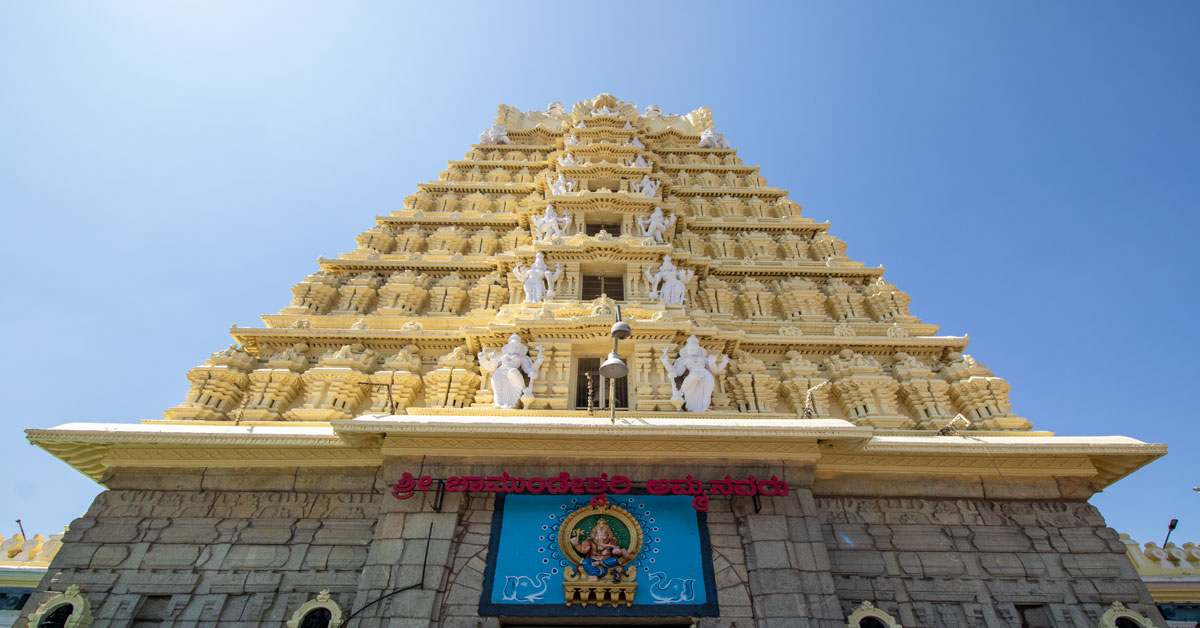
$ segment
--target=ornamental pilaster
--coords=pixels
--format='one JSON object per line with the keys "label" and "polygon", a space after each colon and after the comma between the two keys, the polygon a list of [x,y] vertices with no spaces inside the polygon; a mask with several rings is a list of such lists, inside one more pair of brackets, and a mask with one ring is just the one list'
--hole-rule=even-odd
{"label": "ornamental pilaster", "polygon": [[899,383],[883,373],[879,362],[845,348],[837,355],[824,360],[824,365],[831,380],[835,397],[841,405],[847,419],[857,424],[887,429],[906,428],[911,427],[913,421],[900,413],[897,394],[899,389]]}
{"label": "ornamental pilaster", "polygon": [[819,369],[817,365],[803,357],[799,352],[792,350],[785,355],[786,359],[781,365],[781,386],[782,394],[790,409],[799,416],[803,416],[810,389],[812,391],[813,413],[811,418],[831,418],[832,388],[827,385],[828,379]]}
{"label": "ornamental pilaster", "polygon": [[950,386],[950,396],[960,411],[980,429],[1004,429],[1029,430],[1031,425],[1026,419],[1011,414],[1011,406],[1008,395],[1010,388],[1009,382],[997,377],[983,365],[968,355],[952,355],[950,364],[946,366],[943,373]]}
{"label": "ornamental pilaster", "polygon": [[269,359],[264,367],[254,370],[249,376],[248,400],[240,414],[242,420],[262,421],[279,420],[292,405],[300,392],[302,384],[301,375],[308,365],[305,355],[306,345],[298,343]]}
{"label": "ornamental pilaster", "polygon": [[771,413],[775,411],[780,385],[778,380],[769,375],[763,361],[743,350],[738,350],[730,366],[730,373],[727,378],[733,403],[740,412]]}
{"label": "ornamental pilaster", "polygon": [[835,320],[864,321],[871,320],[866,315],[864,296],[840,278],[835,277],[827,281],[823,290],[827,298],[827,306],[831,317]]}
{"label": "ornamental pilaster", "polygon": [[395,238],[394,252],[399,253],[414,253],[424,250],[426,234],[419,226],[415,225],[398,234]]}
{"label": "ornamental pilaster", "polygon": [[699,302],[708,313],[715,315],[724,315],[732,317],[734,313],[735,297],[727,282],[716,277],[710,276],[700,281],[698,290]]}
{"label": "ornamental pilaster", "polygon": [[468,281],[460,276],[457,272],[452,272],[437,281],[429,292],[429,306],[427,314],[432,315],[456,315],[460,313],[468,295],[467,291]]}
{"label": "ornamental pilaster", "polygon": [[339,295],[338,302],[332,313],[349,314],[366,314],[372,310],[375,304],[378,290],[382,280],[374,273],[361,273],[342,285],[338,291]]}
{"label": "ornamental pilaster", "polygon": [[301,405],[285,413],[285,418],[292,420],[326,421],[340,419],[350,419],[357,416],[359,407],[367,396],[367,387],[363,385],[369,381],[369,372],[376,358],[375,352],[356,343],[327,353],[316,366],[308,370],[301,376],[304,386],[304,400]]}
{"label": "ornamental pilaster", "polygon": [[894,362],[891,369],[892,376],[900,383],[900,398],[915,419],[917,429],[939,429],[948,423],[955,414],[953,404],[949,396],[950,384],[935,375],[929,365],[904,352],[897,352],[894,357]]}
{"label": "ornamental pilaster", "polygon": [[898,290],[895,285],[888,282],[881,277],[869,285],[865,291],[865,299],[869,310],[874,319],[880,321],[911,322],[919,322],[917,317],[910,315],[909,306],[911,299],[907,294]]}
{"label": "ornamental pilaster", "polygon": [[241,401],[248,382],[248,374],[254,367],[255,359],[234,344],[227,349],[213,354],[204,365],[192,369],[187,376],[191,386],[185,402],[166,411],[164,417],[170,420],[225,420],[230,418],[229,413],[236,409]]}
{"label": "ornamental pilaster", "polygon": [[378,314],[385,316],[415,316],[422,311],[428,299],[429,289],[431,281],[427,275],[414,273],[411,269],[394,273],[389,277],[388,282],[378,291],[379,303]]}
{"label": "ornamental pilaster", "polygon": [[292,288],[293,298],[290,306],[281,310],[282,314],[322,314],[326,313],[338,297],[338,280],[334,275],[326,271],[317,271]]}
{"label": "ornamental pilaster", "polygon": [[480,388],[481,377],[474,357],[464,346],[460,346],[438,360],[437,368],[423,375],[422,379],[425,389],[425,406],[435,408],[464,408],[470,406],[475,400],[475,394]]}
{"label": "ornamental pilaster", "polygon": [[377,226],[369,229],[355,238],[359,248],[356,252],[361,253],[367,253],[382,254],[390,252],[395,243],[394,237],[387,229]]}
{"label": "ornamental pilaster", "polygon": [[783,318],[788,320],[819,321],[826,320],[826,296],[819,291],[815,283],[810,280],[793,277],[781,282],[777,290],[777,299]]}
{"label": "ornamental pilaster", "polygon": [[423,385],[420,375],[421,361],[415,345],[408,345],[397,354],[387,359],[379,370],[369,376],[371,387],[371,406],[367,412],[377,414],[403,414],[406,409],[414,403],[422,389]]}
{"label": "ornamental pilaster", "polygon": [[748,278],[738,284],[737,302],[744,317],[752,319],[766,319],[775,320],[774,304],[776,297],[766,285],[753,278]]}
{"label": "ornamental pilaster", "polygon": [[494,271],[479,279],[469,291],[469,305],[472,312],[497,310],[503,305],[509,302],[509,290],[507,286],[507,280],[503,278],[499,272]]}

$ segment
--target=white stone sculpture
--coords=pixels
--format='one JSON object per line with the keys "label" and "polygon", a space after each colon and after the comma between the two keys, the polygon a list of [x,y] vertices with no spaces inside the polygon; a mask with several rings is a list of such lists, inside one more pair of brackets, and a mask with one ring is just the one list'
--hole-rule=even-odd
{"label": "white stone sculpture", "polygon": [[578,140],[574,134],[570,134],[565,138],[564,143],[567,146],[575,146],[579,144]]}
{"label": "white stone sculpture", "polygon": [[479,143],[485,145],[510,145],[511,143],[507,135],[506,129],[500,123],[495,123],[491,128],[484,131],[480,134]]}
{"label": "white stone sculpture", "polygon": [[626,130],[631,130],[634,128],[633,127],[629,121],[626,121],[624,126],[623,129]]}
{"label": "white stone sculpture", "polygon": [[547,178],[551,195],[562,195],[575,190],[576,182],[572,181],[567,181],[562,173],[559,173],[556,179]]}
{"label": "white stone sculpture", "polygon": [[657,118],[662,116],[662,110],[660,106],[655,104],[649,104],[645,109],[644,116],[651,118]]}
{"label": "white stone sculpture", "polygon": [[[657,273],[651,273],[650,268],[646,268],[644,273],[651,286],[649,297],[653,299],[661,298],[666,305],[682,306],[685,301],[687,283],[694,277],[694,270],[677,269],[672,262],[670,255],[665,255]],[[660,281],[662,285],[659,290]]]}
{"label": "white stone sculpture", "polygon": [[[682,400],[684,409],[690,412],[703,412],[709,408],[715,385],[715,376],[723,372],[729,361],[729,356],[721,356],[719,363],[717,356],[709,354],[699,343],[697,338],[693,334],[679,351],[679,358],[672,364],[668,356],[668,347],[663,347],[660,359],[672,384],[672,401]],[[680,385],[676,386],[675,379],[687,373]]]}
{"label": "white stone sculpture", "polygon": [[557,264],[556,270],[551,274],[544,259],[543,253],[538,252],[532,265],[526,269],[520,262],[514,267],[512,272],[517,279],[523,282],[523,287],[525,295],[525,302],[532,303],[539,303],[548,298],[553,298],[556,294],[556,285],[563,272],[561,263]]}
{"label": "white stone sculpture", "polygon": [[610,109],[607,105],[603,105],[600,109],[596,109],[591,112],[593,116],[601,115],[606,116],[610,116],[617,115],[617,112]]}
{"label": "white stone sculpture", "polygon": [[530,359],[528,350],[517,334],[512,334],[500,352],[481,350],[477,356],[481,368],[492,373],[493,405],[498,408],[507,409],[515,408],[519,400],[527,405],[533,401],[532,385],[544,360],[543,346],[536,347],[539,353],[535,361]]}
{"label": "white stone sculpture", "polygon": [[565,112],[564,103],[556,101],[548,104],[545,111],[546,114],[552,116],[562,116]]}
{"label": "white stone sculpture", "polygon": [[560,215],[554,210],[553,205],[547,205],[543,215],[539,217],[535,215],[530,217],[530,221],[533,225],[536,231],[536,239],[542,241],[565,235],[565,231],[571,222],[571,217],[566,214]]}
{"label": "white stone sculpture", "polygon": [[634,137],[628,145],[638,148],[645,148],[644,144],[643,144],[638,137]]}
{"label": "white stone sculpture", "polygon": [[714,129],[710,127],[703,131],[701,137],[698,147],[702,148],[729,149],[729,144],[722,134],[716,133]]}
{"label": "white stone sculpture", "polygon": [[632,163],[633,166],[641,168],[649,167],[653,165],[653,162],[649,160],[645,160],[640,154],[635,157]]}
{"label": "white stone sculpture", "polygon": [[653,198],[657,193],[661,183],[650,178],[648,174],[643,176],[641,182],[635,181],[631,182],[630,187],[634,192],[642,193],[648,198]]}
{"label": "white stone sculpture", "polygon": [[649,216],[638,217],[637,221],[642,233],[642,237],[653,237],[656,242],[664,242],[663,234],[674,227],[676,221],[676,217],[673,213],[669,219],[665,218],[661,207],[656,207]]}
{"label": "white stone sculpture", "polygon": [[557,162],[560,167],[568,167],[577,165],[577,162],[573,155],[566,153],[565,155],[561,155],[557,158]]}
{"label": "white stone sculpture", "polygon": [[586,123],[582,120],[578,121],[580,122],[573,128],[580,129],[585,129],[587,128]]}

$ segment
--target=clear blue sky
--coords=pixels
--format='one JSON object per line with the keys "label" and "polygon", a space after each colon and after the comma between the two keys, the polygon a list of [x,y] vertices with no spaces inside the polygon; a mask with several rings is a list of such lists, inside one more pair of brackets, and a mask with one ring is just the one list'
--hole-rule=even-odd
{"label": "clear blue sky", "polygon": [[10,2],[0,3],[0,236],[8,261],[2,311],[7,358],[0,363],[7,445],[0,469],[0,533],[11,534],[18,516],[30,531],[51,532],[83,513],[99,487],[25,441],[21,430],[77,420],[133,422],[158,416],[185,396],[185,371],[227,344],[230,324],[248,325],[288,304],[290,287],[316,268],[316,258],[352,250],[354,236],[465,152],[502,103],[535,110],[556,99],[570,104],[603,91],[676,114],[711,105],[719,128],[747,160],[850,245],[852,258],[889,268],[887,277],[913,296],[913,312],[948,334],[971,334],[970,353],[1012,383],[1015,412],[1063,436],[1123,434],[1171,445],[1173,453],[1094,498],[1114,528],[1160,543],[1170,517],[1182,520],[1174,539],[1200,541],[1197,447],[1196,245],[1200,191],[1200,2],[794,2],[748,7],[722,3],[508,3],[491,7],[435,2]]}

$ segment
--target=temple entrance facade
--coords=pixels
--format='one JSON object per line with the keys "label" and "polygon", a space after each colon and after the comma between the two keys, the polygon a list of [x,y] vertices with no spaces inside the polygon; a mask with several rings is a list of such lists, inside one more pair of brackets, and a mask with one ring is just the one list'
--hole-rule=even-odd
{"label": "temple entrance facade", "polygon": [[75,423],[27,432],[31,441],[107,487],[75,523],[21,618],[32,625],[530,628],[535,626],[856,627],[899,626],[1165,626],[1118,539],[1088,498],[1166,451],[1125,437],[1058,437],[1012,412],[1007,383],[966,352],[967,337],[945,336],[910,312],[910,298],[875,269],[849,259],[846,246],[729,148],[706,107],[678,116],[602,95],[573,105],[523,112],[506,105],[468,153],[357,238],[354,250],[328,260],[292,289],[292,302],[257,328],[234,328],[234,343],[188,373],[188,396],[159,420],[127,424]]}

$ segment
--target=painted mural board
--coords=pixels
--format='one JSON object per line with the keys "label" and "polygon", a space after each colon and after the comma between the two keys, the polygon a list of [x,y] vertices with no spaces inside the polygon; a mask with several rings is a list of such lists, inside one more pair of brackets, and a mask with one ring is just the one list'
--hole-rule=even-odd
{"label": "painted mural board", "polygon": [[480,608],[480,615],[533,616],[641,616],[718,616],[718,606],[705,512],[694,509],[691,496],[634,494],[614,494],[597,496],[497,494]]}

